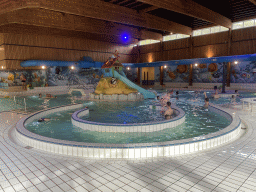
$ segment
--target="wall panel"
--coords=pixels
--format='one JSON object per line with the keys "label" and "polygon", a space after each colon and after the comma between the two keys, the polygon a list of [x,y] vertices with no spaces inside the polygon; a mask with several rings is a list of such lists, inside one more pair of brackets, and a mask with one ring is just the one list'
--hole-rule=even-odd
{"label": "wall panel", "polygon": [[235,30],[232,31],[232,41],[238,41],[247,40],[256,39],[256,27],[249,27],[251,28],[247,28]]}
{"label": "wall panel", "polygon": [[174,50],[164,51],[164,60],[174,60],[185,59],[189,59],[190,57],[189,50],[188,48],[186,49],[180,49]]}
{"label": "wall panel", "polygon": [[189,47],[189,38],[184,38],[186,39],[181,39],[177,40],[167,41],[163,42],[164,51],[165,50],[176,49],[180,49]]}
{"label": "wall panel", "polygon": [[228,52],[227,51],[227,44],[217,44],[215,45],[210,45],[198,47],[194,47],[193,50],[193,57],[196,58],[201,58],[212,57],[227,56]]}
{"label": "wall panel", "polygon": [[193,46],[198,46],[211,45],[225,43],[228,41],[228,31],[224,32],[222,32],[211,34],[206,35],[198,36],[193,37]]}
{"label": "wall panel", "polygon": [[234,55],[252,54],[255,54],[256,52],[256,39],[252,40],[244,41],[233,42],[231,48],[231,54]]}
{"label": "wall panel", "polygon": [[133,48],[130,46],[124,46],[111,43],[104,42],[87,39],[83,38],[70,37],[47,35],[21,34],[8,33],[1,34],[4,39],[2,38],[5,48],[5,55],[4,59],[9,60],[13,60],[8,62],[8,69],[23,69],[19,66],[19,62],[25,60],[55,60],[72,61],[76,61],[80,60],[82,56],[87,56],[91,57],[95,61],[99,61],[103,62],[107,59],[117,50],[118,50],[120,57],[120,62],[126,63],[126,62],[130,63],[132,59],[129,54],[130,54]]}
{"label": "wall panel", "polygon": [[144,45],[140,47],[140,51],[142,54],[145,53],[153,52],[157,52],[161,51],[161,44],[159,43],[153,43],[155,44]]}

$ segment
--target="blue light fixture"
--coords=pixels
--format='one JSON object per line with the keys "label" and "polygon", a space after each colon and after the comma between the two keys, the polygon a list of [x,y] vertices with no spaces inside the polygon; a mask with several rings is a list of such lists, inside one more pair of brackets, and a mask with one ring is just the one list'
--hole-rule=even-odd
{"label": "blue light fixture", "polygon": [[125,42],[129,41],[129,35],[127,34],[122,34],[121,39],[124,43]]}

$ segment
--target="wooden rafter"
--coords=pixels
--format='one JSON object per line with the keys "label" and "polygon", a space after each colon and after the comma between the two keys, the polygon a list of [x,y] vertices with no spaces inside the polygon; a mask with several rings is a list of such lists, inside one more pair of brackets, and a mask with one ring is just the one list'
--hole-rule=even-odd
{"label": "wooden rafter", "polygon": [[139,3],[139,4],[131,6],[132,7],[129,7],[133,9],[138,7],[144,5],[143,3]]}
{"label": "wooden rafter", "polygon": [[256,0],[248,0],[255,5],[256,5]]}
{"label": "wooden rafter", "polygon": [[215,12],[191,0],[160,0],[162,1],[156,0],[138,0],[138,1],[152,5],[157,7],[176,12],[193,17],[206,21],[220,25],[224,27],[231,28],[232,24],[231,20],[218,13]]}
{"label": "wooden rafter", "polygon": [[127,4],[123,5],[126,7],[131,5],[139,3],[136,1],[135,2],[131,2]]}
{"label": "wooden rafter", "polygon": [[37,9],[30,9],[20,9],[13,12],[6,13],[1,15],[0,25],[7,25],[15,23],[29,25],[47,27],[53,28],[73,30],[73,31],[99,34],[115,36],[119,37],[123,35],[123,31],[125,31],[129,34],[131,38],[136,39],[153,39],[158,40],[162,38],[161,34],[149,31],[144,30],[140,30],[137,28],[111,22],[84,17],[72,15],[64,15],[58,12],[53,11],[49,10]]}
{"label": "wooden rafter", "polygon": [[114,2],[118,0],[110,0],[109,3],[113,3]]}
{"label": "wooden rafter", "polygon": [[116,4],[120,5],[124,3],[126,3],[130,1],[131,0],[122,0],[124,1],[120,1],[120,2]]}
{"label": "wooden rafter", "polygon": [[142,10],[140,10],[140,12],[144,12],[144,13],[152,11],[156,9],[157,9],[159,8],[155,6],[151,6],[151,7],[146,8]]}
{"label": "wooden rafter", "polygon": [[189,27],[164,19],[145,13],[139,13],[135,10],[124,7],[110,3],[97,0],[65,0],[61,1],[57,0],[23,0],[21,4],[17,1],[9,0],[13,2],[12,6],[4,7],[0,7],[0,14],[6,12],[15,11],[13,10],[28,8],[37,8],[51,10],[58,12],[67,13],[67,14],[76,15],[108,21],[150,29],[155,29],[157,30],[171,32],[185,34],[191,34],[193,30]]}

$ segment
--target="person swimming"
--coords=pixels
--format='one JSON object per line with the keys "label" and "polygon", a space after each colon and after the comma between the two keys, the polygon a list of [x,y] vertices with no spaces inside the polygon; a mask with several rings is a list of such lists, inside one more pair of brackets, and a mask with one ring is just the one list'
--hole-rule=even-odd
{"label": "person swimming", "polygon": [[48,118],[42,118],[38,119],[38,122],[50,121],[52,119]]}
{"label": "person swimming", "polygon": [[205,102],[204,107],[207,108],[208,108],[209,104],[209,99],[206,94],[206,92],[204,92],[205,100]]}
{"label": "person swimming", "polygon": [[179,97],[179,91],[176,91],[176,98],[178,101]]}
{"label": "person swimming", "polygon": [[167,109],[164,114],[165,119],[171,119],[173,114],[173,109],[171,107],[171,102],[168,101],[167,104]]}

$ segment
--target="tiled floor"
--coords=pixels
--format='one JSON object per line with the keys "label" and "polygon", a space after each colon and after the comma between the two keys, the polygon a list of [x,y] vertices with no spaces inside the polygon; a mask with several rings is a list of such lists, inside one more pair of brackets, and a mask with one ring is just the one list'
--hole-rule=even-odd
{"label": "tiled floor", "polygon": [[28,149],[15,139],[13,130],[16,122],[23,115],[6,112],[0,114],[0,192],[22,192],[27,191],[31,192],[44,191],[46,192],[51,191],[55,192],[64,191],[76,191],[81,192],[86,191],[121,192],[125,191],[130,192],[137,191],[146,192],[171,191],[175,192],[190,191],[196,192],[205,191],[214,191],[218,192],[235,191],[256,191],[256,131],[255,114],[251,114],[245,111],[238,111],[243,121],[248,124],[248,128],[244,130],[245,134],[239,139],[233,142],[214,149],[199,153],[177,157],[131,161],[107,160],[98,160],[75,158],[47,153],[33,149]]}

